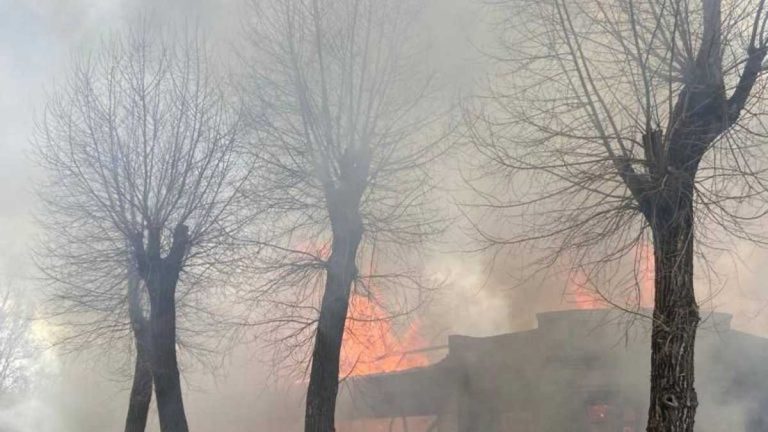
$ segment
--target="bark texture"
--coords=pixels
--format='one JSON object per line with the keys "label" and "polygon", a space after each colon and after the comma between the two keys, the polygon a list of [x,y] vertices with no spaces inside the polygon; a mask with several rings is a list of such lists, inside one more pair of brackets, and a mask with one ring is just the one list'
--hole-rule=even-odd
{"label": "bark texture", "polygon": [[671,431],[692,432],[698,402],[694,382],[695,371],[694,360],[696,333],[700,317],[694,291],[693,276],[693,250],[694,242],[693,209],[689,199],[685,206],[665,221],[658,221],[654,228],[656,273],[655,277],[656,291],[652,330],[651,365],[651,397],[647,431],[652,432]]}
{"label": "bark texture", "polygon": [[696,178],[702,159],[722,135],[736,123],[745,107],[766,54],[766,49],[751,42],[741,76],[730,97],[726,93],[722,62],[722,0],[702,0],[703,33],[699,50],[683,76],[684,85],[679,93],[666,130],[654,129],[649,125],[642,139],[645,152],[646,173],[637,173],[629,162],[620,164],[619,172],[636,200],[653,233],[655,262],[655,301],[652,326],[651,389],[647,432],[692,432],[698,403],[694,382],[694,357],[696,333],[700,317],[693,284],[695,220],[694,202]]}

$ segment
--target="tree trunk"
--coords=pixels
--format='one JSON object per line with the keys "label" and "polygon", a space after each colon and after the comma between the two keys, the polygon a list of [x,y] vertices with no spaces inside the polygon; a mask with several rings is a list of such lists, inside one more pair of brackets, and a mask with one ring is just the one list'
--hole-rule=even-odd
{"label": "tree trunk", "polygon": [[132,387],[130,395],[128,412],[126,417],[125,432],[145,432],[149,408],[152,396],[153,382],[150,360],[150,341],[149,326],[142,309],[140,295],[140,280],[131,267],[128,280],[129,314],[135,342],[136,350],[135,368]]}
{"label": "tree trunk", "polygon": [[130,395],[129,406],[125,427],[125,432],[144,432],[146,428],[148,413],[152,395],[153,383],[152,372],[150,367],[148,354],[137,340],[137,351],[133,383]]}
{"label": "tree trunk", "polygon": [[151,302],[150,325],[152,340],[152,352],[153,358],[152,367],[160,424],[162,432],[188,432],[188,427],[183,404],[179,373],[176,354],[175,285],[175,280],[172,286],[159,286],[150,294]]}
{"label": "tree trunk", "polygon": [[325,289],[320,310],[320,314],[313,352],[309,384],[306,401],[305,424],[305,432],[335,432],[335,412],[338,389],[340,355],[349,302],[351,287],[357,272],[355,260],[362,234],[362,223],[356,211],[346,212],[343,222],[334,223],[332,252],[327,265]]}
{"label": "tree trunk", "polygon": [[693,281],[693,250],[694,240],[693,207],[688,193],[679,205],[659,216],[653,224],[655,264],[655,299],[654,318],[652,326],[651,385],[648,432],[692,432],[698,403],[694,383],[694,355],[695,339],[699,318],[698,306],[695,297]]}
{"label": "tree trunk", "polygon": [[174,230],[171,247],[166,257],[161,257],[161,227],[148,228],[148,237],[146,249],[144,246],[141,233],[137,234],[133,240],[137,271],[144,281],[149,295],[150,307],[149,322],[151,366],[161,431],[166,432],[188,432],[188,426],[184,410],[176,352],[176,322],[175,293],[189,241],[189,228],[179,223]]}

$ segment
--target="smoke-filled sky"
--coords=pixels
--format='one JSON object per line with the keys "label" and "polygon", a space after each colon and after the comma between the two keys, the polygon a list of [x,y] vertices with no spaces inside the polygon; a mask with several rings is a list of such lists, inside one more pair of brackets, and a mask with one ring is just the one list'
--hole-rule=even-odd
{"label": "smoke-filled sky", "polygon": [[[159,20],[182,17],[198,23],[224,50],[239,33],[241,0],[0,0],[0,283],[18,287],[35,300],[38,286],[29,252],[35,240],[33,212],[37,203],[32,189],[36,173],[29,145],[35,120],[45,104],[46,91],[64,78],[70,59],[140,14]],[[456,332],[484,335],[532,326],[535,312],[555,308],[563,308],[562,282],[544,288],[530,284],[514,289],[505,280],[521,261],[512,252],[507,259],[515,264],[497,263],[490,278],[485,257],[467,256],[459,248],[446,247],[450,251],[432,258],[431,269],[452,280],[435,312],[423,318],[441,334]],[[117,430],[122,421],[128,384],[103,371],[91,369],[94,362],[56,358],[48,371],[52,384],[38,397],[8,411],[0,410],[0,429],[16,427],[18,431],[71,432]],[[188,379],[189,418],[198,431],[241,431],[261,393],[256,389],[266,380],[257,354],[243,350],[229,359],[220,378],[197,377]],[[475,48],[488,42],[487,16],[477,0],[429,0],[425,5],[434,56],[444,76],[464,91],[488,72]],[[723,254],[715,262],[723,278],[717,282],[724,289],[704,307],[735,313],[734,327],[768,336],[768,277],[768,254],[749,245],[740,245],[735,255]],[[444,312],[455,307],[448,322]],[[29,420],[30,413],[45,413]]]}
{"label": "smoke-filled sky", "polygon": [[29,151],[29,143],[36,113],[40,113],[45,101],[45,92],[63,79],[69,60],[74,56],[94,46],[111,31],[117,30],[139,14],[156,17],[161,21],[166,16],[185,16],[211,29],[212,33],[223,34],[222,28],[232,27],[225,24],[236,14],[226,14],[235,3],[231,1],[169,1],[163,2],[116,0],[0,0],[0,128],[0,222],[0,277],[20,278],[29,276],[30,268],[26,252],[32,239],[33,225],[30,216],[35,204],[32,188],[34,168]]}
{"label": "smoke-filled sky", "polygon": [[[34,192],[36,170],[30,144],[35,122],[46,104],[46,93],[65,80],[70,61],[140,16],[156,22],[174,21],[195,24],[224,51],[239,34],[243,1],[237,0],[0,0],[0,286],[10,286],[37,302],[40,288],[30,256],[36,233],[33,215],[37,204]],[[0,406],[0,430],[12,432],[92,432],[120,429],[124,418],[129,383],[124,376],[116,376],[114,369],[85,355],[78,357],[61,356],[53,349],[45,352],[43,384],[30,399],[8,407]],[[187,373],[186,401],[191,422],[198,431],[244,431],[255,416],[267,382],[265,361],[247,347],[229,357],[216,377]],[[428,13],[427,31],[434,35],[433,56],[450,80],[464,87],[481,68],[470,42],[481,29],[477,5],[469,0],[433,0],[425,3]],[[45,323],[35,323],[40,335],[46,337]],[[157,430],[156,420],[151,418],[149,430]]]}

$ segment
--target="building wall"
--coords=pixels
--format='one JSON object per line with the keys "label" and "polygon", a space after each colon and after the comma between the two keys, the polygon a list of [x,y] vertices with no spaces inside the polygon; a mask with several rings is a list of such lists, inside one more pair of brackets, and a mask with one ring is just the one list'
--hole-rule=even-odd
{"label": "building wall", "polygon": [[[643,431],[647,415],[650,363],[650,332],[646,323],[640,322],[631,327],[616,318],[616,311],[568,311],[540,315],[538,329],[486,338],[451,336],[448,356],[437,365],[421,370],[367,379],[380,394],[376,417],[386,416],[390,405],[394,416],[405,407],[428,409],[437,417],[436,432],[637,432]],[[768,403],[760,405],[753,401],[768,399],[768,340],[729,330],[727,317],[718,315],[701,326],[697,340],[696,383],[700,402],[696,432],[721,432],[727,430],[763,431],[761,416],[768,417]],[[440,405],[431,406],[424,401],[440,400]],[[355,432],[368,432],[367,428]]]}

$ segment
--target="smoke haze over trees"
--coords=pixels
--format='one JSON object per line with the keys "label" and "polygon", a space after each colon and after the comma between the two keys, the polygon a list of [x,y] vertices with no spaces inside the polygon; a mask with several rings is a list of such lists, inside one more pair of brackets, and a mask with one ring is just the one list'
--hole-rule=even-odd
{"label": "smoke haze over trees", "polygon": [[[653,401],[651,430],[691,430],[695,404],[692,379],[669,381],[662,370],[691,367],[696,322],[713,310],[734,312],[734,326],[768,336],[766,276],[763,97],[766,10],[761,0],[584,1],[364,0],[198,0],[192,1],[0,0],[0,279],[13,289],[0,309],[0,370],[11,370],[19,391],[0,393],[0,429],[14,431],[198,431],[281,430],[288,418],[296,430],[332,431],[335,398],[354,377],[340,376],[340,361],[353,373],[358,359],[344,358],[343,344],[349,322],[382,320],[393,337],[417,333],[408,349],[439,347],[420,355],[429,362],[441,361],[449,333],[485,336],[531,328],[539,311],[580,307],[579,300],[626,309],[626,322],[654,323],[655,362],[654,387],[636,389],[638,398]],[[656,315],[645,309],[647,278],[656,269]],[[665,357],[661,339],[680,349],[684,363]],[[6,361],[6,339],[19,344],[19,360]],[[723,408],[723,417],[740,422],[741,406]],[[649,369],[651,359],[642,358],[634,366]]]}
{"label": "smoke haze over trees", "polygon": [[[187,431],[188,427],[183,406],[177,354],[177,309],[201,310],[200,300],[213,294],[198,292],[206,287],[200,276],[222,271],[233,258],[232,236],[243,226],[238,217],[238,190],[247,177],[247,170],[237,163],[239,117],[227,104],[220,81],[208,59],[205,46],[197,36],[183,34],[179,40],[141,24],[101,46],[97,52],[78,61],[66,86],[51,96],[36,136],[38,159],[48,175],[40,193],[46,210],[40,217],[45,232],[38,266],[52,284],[55,315],[66,316],[64,323],[86,344],[107,345],[132,330],[134,337],[136,371],[126,428],[131,431],[144,429],[151,391],[154,386],[162,431]],[[188,333],[206,332],[206,321],[186,320]],[[215,278],[217,284],[226,283],[223,278]]]}
{"label": "smoke haze over trees", "polygon": [[549,186],[523,197],[501,198],[487,193],[486,207],[513,214],[524,206],[549,214],[550,221],[538,222],[533,233],[514,238],[496,237],[484,230],[484,240],[499,246],[536,238],[559,241],[557,254],[572,253],[580,265],[592,268],[613,264],[636,249],[646,229],[653,248],[655,273],[650,401],[648,431],[692,431],[698,403],[694,386],[694,345],[700,315],[694,289],[694,254],[703,253],[695,238],[708,224],[719,226],[726,234],[760,242],[763,233],[749,231],[749,223],[765,213],[763,132],[760,116],[764,111],[761,76],[768,46],[765,31],[766,14],[764,2],[679,1],[638,3],[631,1],[605,2],[507,2],[504,8],[509,17],[502,25],[505,51],[499,62],[508,65],[512,74],[491,89],[492,107],[480,114],[473,130],[477,149],[487,155],[501,181],[515,181],[510,176],[534,170]]}
{"label": "smoke haze over trees", "polygon": [[[254,204],[272,216],[267,241],[259,241],[269,260],[263,264],[269,280],[253,294],[258,297],[275,296],[274,302],[283,306],[274,321],[296,320],[293,341],[306,337],[306,328],[314,332],[305,419],[305,431],[333,431],[342,341],[352,292],[377,300],[376,290],[392,286],[425,290],[419,268],[406,262],[415,259],[414,248],[424,247],[424,240],[440,231],[439,219],[424,206],[433,186],[428,172],[446,150],[438,117],[433,108],[434,78],[432,72],[418,62],[419,48],[415,27],[419,17],[418,3],[405,0],[367,1],[253,1],[252,21],[248,24],[251,61],[244,66],[249,72],[244,96],[249,106],[249,122],[255,136],[256,183],[249,193]],[[388,269],[380,262],[382,256],[396,260]],[[319,294],[322,298],[317,314],[304,312],[313,311]],[[313,292],[324,281],[324,289]]]}

